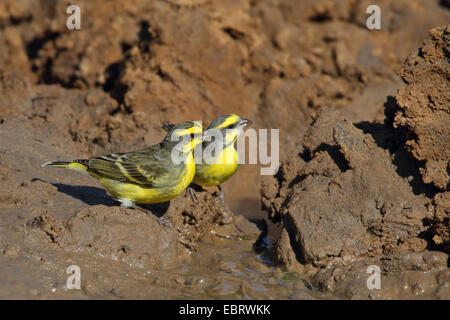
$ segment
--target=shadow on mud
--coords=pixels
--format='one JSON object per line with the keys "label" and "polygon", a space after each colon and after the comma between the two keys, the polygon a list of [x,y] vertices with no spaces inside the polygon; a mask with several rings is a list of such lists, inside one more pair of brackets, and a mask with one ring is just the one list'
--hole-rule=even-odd
{"label": "shadow on mud", "polygon": [[[96,205],[115,206],[119,206],[119,202],[110,197],[105,190],[101,188],[89,186],[71,185],[60,183],[55,183],[49,182],[38,178],[34,178],[30,181],[39,181],[52,184],[53,186],[57,187],[57,191],[63,193],[81,201],[90,206]],[[148,210],[156,216],[159,217],[163,216],[170,206],[170,202],[165,202],[163,203],[147,205],[138,205],[141,207]]]}
{"label": "shadow on mud", "polygon": [[98,205],[113,206],[118,205],[118,202],[113,199],[108,195],[104,189],[96,187],[88,186],[70,185],[61,183],[57,183],[49,182],[38,178],[34,178],[30,181],[39,181],[51,184],[57,188],[57,191],[63,193],[81,201],[88,205]]}

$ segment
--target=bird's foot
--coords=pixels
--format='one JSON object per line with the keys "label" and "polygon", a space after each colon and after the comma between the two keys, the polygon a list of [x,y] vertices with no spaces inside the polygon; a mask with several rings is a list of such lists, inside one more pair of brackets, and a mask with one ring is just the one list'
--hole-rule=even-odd
{"label": "bird's foot", "polygon": [[151,214],[151,215],[155,216],[160,223],[167,227],[173,228],[173,224],[165,218],[163,217],[159,217],[155,215],[154,214],[151,210],[145,208],[139,207],[141,206],[134,205],[132,208],[139,211],[143,212],[147,214]]}
{"label": "bird's foot", "polygon": [[187,192],[190,196],[192,200],[195,204],[198,204],[198,198],[196,193],[194,189],[190,186],[188,186],[186,190],[186,194]]}
{"label": "bird's foot", "polygon": [[174,227],[172,223],[170,221],[163,217],[157,217],[157,218],[161,224],[162,224],[167,227],[172,228]]}

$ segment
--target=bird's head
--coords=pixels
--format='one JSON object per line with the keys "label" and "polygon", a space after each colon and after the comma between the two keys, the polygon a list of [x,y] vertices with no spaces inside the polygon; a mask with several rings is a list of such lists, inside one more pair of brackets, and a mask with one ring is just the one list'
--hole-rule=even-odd
{"label": "bird's head", "polygon": [[165,138],[165,141],[181,146],[180,151],[187,152],[192,151],[195,147],[197,145],[202,142],[203,127],[200,122],[195,121],[193,122],[183,122],[175,125],[171,125],[163,128],[167,129],[168,133]]}
{"label": "bird's head", "polygon": [[213,120],[203,135],[203,140],[209,140],[211,136],[213,136],[219,131],[222,135],[224,144],[227,145],[235,142],[237,138],[243,131],[246,127],[253,123],[249,120],[242,118],[235,114],[229,114],[220,116]]}

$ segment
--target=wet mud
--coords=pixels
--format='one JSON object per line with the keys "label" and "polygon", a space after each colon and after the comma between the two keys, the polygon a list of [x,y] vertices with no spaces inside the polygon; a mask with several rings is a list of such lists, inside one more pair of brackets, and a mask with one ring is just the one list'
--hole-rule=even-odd
{"label": "wet mud", "polygon": [[[382,30],[366,29],[368,1],[290,1],[286,0],[244,1],[177,0],[163,1],[78,1],[82,11],[81,30],[66,29],[66,9],[70,2],[5,0],[0,3],[0,298],[41,299],[349,299],[450,299],[450,217],[449,167],[450,133],[449,62],[450,12],[444,1],[377,1],[382,11]],[[254,128],[280,129],[280,169],[275,176],[260,176],[259,165],[242,165],[236,175],[223,184],[227,209],[222,211],[217,187],[198,191],[198,204],[184,193],[169,203],[144,207],[147,212],[119,207],[93,178],[73,172],[39,167],[46,161],[68,160],[134,150],[157,143],[165,136],[161,124],[202,119],[205,126],[217,116],[231,112],[254,121]],[[81,290],[67,290],[67,266],[78,265],[81,271]],[[377,265],[381,273],[381,289],[367,289],[367,267]]]}

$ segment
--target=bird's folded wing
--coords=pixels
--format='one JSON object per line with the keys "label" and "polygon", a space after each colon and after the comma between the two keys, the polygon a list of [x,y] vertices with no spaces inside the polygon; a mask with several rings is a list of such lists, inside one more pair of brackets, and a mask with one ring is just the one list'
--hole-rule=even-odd
{"label": "bird's folded wing", "polygon": [[122,182],[133,183],[143,187],[150,188],[155,186],[155,180],[159,177],[167,173],[167,166],[166,162],[152,154],[112,154],[90,160],[89,165],[89,169],[103,177]]}

